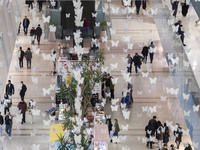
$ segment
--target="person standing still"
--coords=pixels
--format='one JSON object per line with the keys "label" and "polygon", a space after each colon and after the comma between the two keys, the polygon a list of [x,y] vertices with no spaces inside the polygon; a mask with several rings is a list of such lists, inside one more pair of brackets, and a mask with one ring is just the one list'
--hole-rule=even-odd
{"label": "person standing still", "polygon": [[24,100],[25,92],[26,94],[27,89],[26,85],[22,82],[24,81],[21,81],[22,86],[20,92],[20,96],[22,100]]}
{"label": "person standing still", "polygon": [[1,111],[0,113],[0,138],[2,135],[2,129],[4,122],[3,116],[1,115]]}
{"label": "person standing still", "polygon": [[128,62],[127,63],[127,72],[130,73],[132,72],[132,59],[129,53],[127,56],[128,57],[126,57]]}
{"label": "person standing still", "polygon": [[23,21],[24,33],[26,36],[28,32],[28,29],[30,22],[28,18],[27,17],[26,15]]}
{"label": "person standing still", "polygon": [[25,100],[20,99],[22,100],[18,103],[18,108],[19,110],[22,115],[22,120],[21,124],[26,123],[25,119],[25,115],[27,108],[27,104],[23,101]]}
{"label": "person standing still", "polygon": [[[149,55],[150,55],[150,63],[152,63],[153,62],[153,56],[154,56],[154,53],[156,53],[150,49],[151,49],[154,49],[156,47],[154,46],[153,41],[151,43],[148,48],[149,48]],[[151,49],[150,48],[151,48]]]}
{"label": "person standing still", "polygon": [[12,121],[13,117],[14,116],[10,115],[10,112],[8,112],[5,117],[5,126],[6,124],[5,130],[9,137],[11,137],[12,126],[13,120]]}
{"label": "person standing still", "polygon": [[117,136],[118,138],[118,134],[120,130],[119,126],[118,121],[119,120],[115,119],[114,127],[114,131],[113,136]]}
{"label": "person standing still", "polygon": [[142,62],[142,58],[139,54],[138,56],[138,52],[137,54],[136,52],[133,58],[133,59],[134,64],[135,68],[136,75],[138,71],[137,68],[139,68],[140,70]]}
{"label": "person standing still", "polygon": [[145,45],[143,48],[142,52],[141,52],[143,56],[143,60],[146,65],[147,61],[147,57],[149,52],[149,48]]}
{"label": "person standing still", "polygon": [[23,68],[23,64],[24,52],[22,49],[22,47],[20,47],[20,49],[18,51],[19,64],[20,68]]}
{"label": "person standing still", "polygon": [[31,65],[32,55],[32,51],[31,53],[30,48],[28,48],[26,52],[26,56],[25,54],[27,62],[27,69],[31,69]]}
{"label": "person standing still", "polygon": [[83,26],[83,37],[87,38],[88,34],[89,26],[89,21],[85,18],[83,18],[84,23]]}
{"label": "person standing still", "polygon": [[11,99],[11,98],[15,91],[14,86],[11,82],[11,80],[8,80],[8,84],[6,86],[6,94],[7,94],[9,99]]}
{"label": "person standing still", "polygon": [[40,41],[42,33],[42,30],[39,23],[38,26],[36,29],[36,35],[38,43],[38,45],[40,45]]}

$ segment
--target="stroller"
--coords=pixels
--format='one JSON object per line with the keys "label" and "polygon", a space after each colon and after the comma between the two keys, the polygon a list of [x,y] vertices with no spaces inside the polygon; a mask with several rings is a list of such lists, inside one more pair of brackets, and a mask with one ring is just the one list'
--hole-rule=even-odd
{"label": "stroller", "polygon": [[[127,92],[126,97],[124,97],[124,95],[121,100],[121,103],[124,104],[125,102],[126,106],[126,107],[130,107],[133,102],[133,100],[130,92]],[[122,94],[123,95],[123,91]]]}

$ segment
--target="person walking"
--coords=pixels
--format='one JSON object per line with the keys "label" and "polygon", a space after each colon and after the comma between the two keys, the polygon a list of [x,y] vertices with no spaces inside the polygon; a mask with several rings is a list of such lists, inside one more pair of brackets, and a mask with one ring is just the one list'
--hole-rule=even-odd
{"label": "person walking", "polygon": [[151,64],[153,61],[154,53],[155,53],[154,49],[155,47],[153,43],[153,40],[148,47],[149,48],[150,62]]}
{"label": "person walking", "polygon": [[174,131],[175,141],[176,145],[177,143],[177,148],[178,150],[181,142],[182,142],[182,138],[183,132],[182,134],[182,129],[178,123],[176,124],[178,127],[176,131]]}
{"label": "person walking", "polygon": [[170,136],[170,132],[169,128],[165,122],[164,124],[164,129],[163,138],[163,142],[164,144],[168,144]]}
{"label": "person walking", "polygon": [[189,5],[189,1],[187,0],[181,0],[182,12],[182,14],[185,18],[187,14],[188,13]]}
{"label": "person walking", "polygon": [[9,114],[11,113],[9,112],[8,112],[5,117],[5,127],[6,125],[5,130],[9,137],[11,137],[12,126],[13,122],[13,116]]}
{"label": "person walking", "polygon": [[192,150],[192,148],[190,144],[188,144],[187,148],[186,146],[184,150]]}
{"label": "person walking", "polygon": [[118,121],[119,120],[115,119],[114,127],[114,131],[113,136],[117,136],[118,138],[118,134],[120,130],[119,126]]}
{"label": "person walking", "polygon": [[87,38],[88,34],[89,26],[90,25],[89,21],[85,18],[83,18],[84,23],[83,24],[83,37]]}
{"label": "person walking", "polygon": [[145,45],[143,48],[141,53],[142,53],[143,57],[143,61],[146,65],[147,61],[147,57],[149,52],[149,48]]}
{"label": "person walking", "polygon": [[[110,74],[107,74],[107,75],[105,79],[106,93],[109,94],[110,92],[110,91],[111,78]],[[106,98],[108,97],[107,95]],[[109,98],[110,98],[110,97],[109,96]]]}
{"label": "person walking", "polygon": [[142,6],[143,10],[146,10],[147,2],[147,0],[142,0]]}
{"label": "person walking", "polygon": [[152,116],[154,117],[150,120],[149,121],[149,125],[151,126],[153,134],[154,135],[157,129],[157,119],[156,121],[157,117],[156,116]]}
{"label": "person walking", "polygon": [[141,0],[135,0],[136,12],[138,16],[140,9],[142,2],[141,4]]}
{"label": "person walking", "polygon": [[20,92],[20,96],[22,100],[24,100],[25,92],[26,94],[27,89],[26,85],[22,82],[24,81],[21,81],[22,86]]}
{"label": "person walking", "polygon": [[151,138],[155,137],[154,136],[153,128],[150,122],[149,122],[147,126],[145,128],[146,134],[147,142],[146,146],[149,147],[150,147],[151,150],[152,148],[153,142]]}
{"label": "person walking", "polygon": [[4,119],[2,115],[1,116],[1,111],[0,114],[0,138],[2,135],[2,128],[4,123]]}
{"label": "person walking", "polygon": [[171,143],[169,150],[175,150],[173,143],[172,145]]}
{"label": "person walking", "polygon": [[112,99],[114,99],[114,86],[116,86],[112,83],[112,79],[110,85],[111,98]]}
{"label": "person walking", "polygon": [[128,57],[126,57],[128,62],[127,63],[127,72],[130,73],[132,72],[132,59],[129,53],[127,56]]}
{"label": "person walking", "polygon": [[8,84],[6,86],[6,94],[7,94],[9,99],[12,99],[12,95],[14,94],[15,90],[14,86],[11,82],[11,80],[8,80]]}
{"label": "person walking", "polygon": [[24,52],[22,49],[22,47],[20,47],[20,49],[18,51],[19,64],[20,68],[23,68],[23,64]]}
{"label": "person walking", "polygon": [[21,124],[26,123],[25,118],[25,114],[27,109],[27,105],[22,98],[21,100],[18,104],[18,108],[20,112],[22,115],[22,120]]}
{"label": "person walking", "polygon": [[42,33],[42,27],[41,29],[40,24],[38,24],[38,27],[36,29],[36,35],[38,43],[38,45],[40,45],[40,41]]}
{"label": "person walking", "polygon": [[44,1],[45,0],[37,0],[39,7],[39,12],[43,11],[42,10],[42,5]]}
{"label": "person walking", "polygon": [[34,3],[34,0],[26,0],[26,4],[28,5],[28,11],[30,8],[33,9],[33,4],[31,3]]}
{"label": "person walking", "polygon": [[158,146],[159,150],[161,150],[162,146],[163,138],[163,134],[162,129],[163,127],[160,121],[157,122],[158,127],[156,131],[156,138],[158,141]]}
{"label": "person walking", "polygon": [[32,29],[30,31],[31,40],[31,44],[34,44],[36,36],[36,30],[33,26]]}
{"label": "person walking", "polygon": [[24,34],[27,35],[28,31],[28,29],[30,22],[28,18],[27,17],[26,15],[23,21]]}
{"label": "person walking", "polygon": [[162,150],[168,150],[167,145],[168,144],[164,144]]}
{"label": "person walking", "polygon": [[173,13],[173,16],[176,17],[178,8],[179,0],[171,0],[172,9]]}
{"label": "person walking", "polygon": [[183,28],[182,22],[180,19],[178,22],[173,25],[178,26],[178,29],[177,34],[180,35],[180,38],[182,42],[183,46],[187,46],[184,44],[184,37],[185,39]]}
{"label": "person walking", "polygon": [[140,70],[142,62],[142,58],[139,54],[138,56],[138,53],[135,53],[135,54],[132,60],[133,60],[135,68],[136,75],[138,71],[137,68],[139,68]]}
{"label": "person walking", "polygon": [[30,48],[27,48],[26,55],[25,55],[27,62],[27,69],[31,69],[31,65],[32,55],[32,51],[31,53]]}
{"label": "person walking", "polygon": [[4,106],[4,114],[5,116],[8,111],[9,113],[9,108],[11,107],[12,103],[10,99],[9,99],[7,94],[5,94],[3,100],[2,99],[1,104],[5,105]]}

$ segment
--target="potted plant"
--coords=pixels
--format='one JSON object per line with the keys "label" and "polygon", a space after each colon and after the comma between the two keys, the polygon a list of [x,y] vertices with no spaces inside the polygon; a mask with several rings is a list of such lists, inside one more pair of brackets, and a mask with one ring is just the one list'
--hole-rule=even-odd
{"label": "potted plant", "polygon": [[102,41],[102,37],[105,37],[103,38],[107,37],[106,29],[107,25],[107,22],[106,21],[102,21],[100,24],[101,31],[100,34],[100,41]]}
{"label": "potted plant", "polygon": [[57,26],[57,24],[55,22],[51,21],[49,27],[49,35],[48,40],[51,42],[55,42],[56,40],[55,34]]}

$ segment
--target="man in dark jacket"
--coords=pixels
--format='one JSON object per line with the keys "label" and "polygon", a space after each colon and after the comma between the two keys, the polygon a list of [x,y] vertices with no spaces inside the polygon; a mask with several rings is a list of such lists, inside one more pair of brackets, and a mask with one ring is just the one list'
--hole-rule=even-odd
{"label": "man in dark jacket", "polygon": [[24,99],[24,97],[27,90],[27,88],[25,84],[23,84],[23,81],[21,81],[22,87],[20,91],[20,96],[23,101]]}
{"label": "man in dark jacket", "polygon": [[24,52],[22,49],[22,47],[20,47],[20,49],[18,51],[19,64],[20,68],[23,68],[23,64]]}
{"label": "man in dark jacket", "polygon": [[147,142],[146,146],[149,147],[150,145],[150,149],[152,149],[153,141],[149,139],[151,138],[149,137],[154,137],[154,135],[152,127],[149,122],[148,124],[145,128],[146,134]]}
{"label": "man in dark jacket", "polygon": [[18,108],[20,112],[22,115],[22,120],[21,124],[26,123],[25,118],[25,114],[27,109],[27,105],[22,99],[18,104]]}
{"label": "man in dark jacket", "polygon": [[135,0],[136,10],[138,16],[140,10],[141,4],[141,0]]}
{"label": "man in dark jacket", "polygon": [[143,56],[143,60],[146,65],[147,59],[147,57],[149,52],[149,48],[145,45],[143,48],[142,52],[141,52]]}
{"label": "man in dark jacket", "polygon": [[140,70],[142,62],[140,61],[142,61],[142,57],[139,55],[137,54],[139,53],[135,53],[135,56],[134,54],[133,60],[135,68],[135,72],[137,73],[137,68],[139,68]]}
{"label": "man in dark jacket", "polygon": [[6,93],[9,97],[9,99],[12,95],[12,93],[13,95],[15,91],[14,86],[11,82],[11,80],[8,80],[8,84],[6,86]]}
{"label": "man in dark jacket", "polygon": [[158,128],[156,119],[158,118],[155,116],[153,116],[153,119],[149,120],[149,124],[152,128],[153,136],[155,133],[155,132],[157,129]]}
{"label": "man in dark jacket", "polygon": [[172,10],[173,12],[174,10],[173,15],[175,17],[176,17],[178,8],[179,0],[171,0]]}
{"label": "man in dark jacket", "polygon": [[2,135],[2,127],[4,123],[4,120],[2,114],[1,116],[1,111],[0,114],[0,138]]}
{"label": "man in dark jacket", "polygon": [[28,18],[27,17],[26,15],[23,21],[24,33],[26,36],[28,32],[28,29],[30,22]]}
{"label": "man in dark jacket", "polygon": [[40,13],[42,10],[42,5],[44,1],[42,0],[38,0],[39,10]]}
{"label": "man in dark jacket", "polygon": [[32,53],[30,50],[30,48],[28,48],[26,52],[26,56],[25,54],[27,62],[27,69],[31,69],[31,65]]}
{"label": "man in dark jacket", "polygon": [[40,26],[40,24],[38,24],[38,27],[36,29],[36,33],[38,44],[39,46],[40,42],[40,39],[42,34],[42,30]]}

